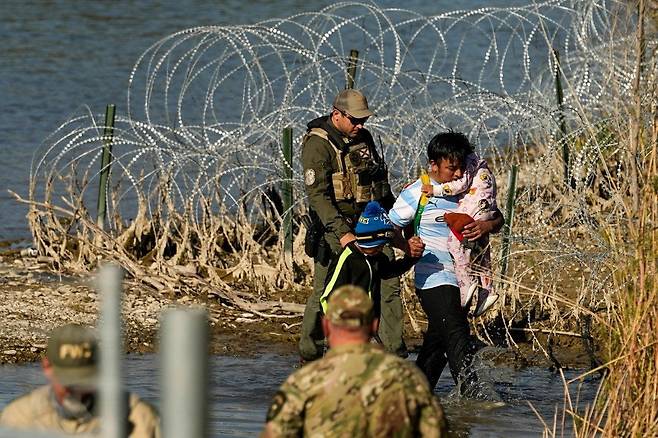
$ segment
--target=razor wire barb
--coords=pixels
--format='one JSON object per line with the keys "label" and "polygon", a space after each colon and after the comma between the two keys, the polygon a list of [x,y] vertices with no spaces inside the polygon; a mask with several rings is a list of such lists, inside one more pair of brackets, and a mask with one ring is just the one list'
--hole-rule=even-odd
{"label": "razor wire barb", "polygon": [[[574,193],[585,191],[587,178],[597,172],[602,160],[621,148],[615,135],[606,135],[605,120],[620,102],[613,92],[629,91],[634,69],[628,53],[633,39],[612,35],[626,3],[606,0],[553,0],[512,7],[452,11],[429,17],[401,8],[382,8],[373,3],[341,2],[321,10],[249,25],[197,27],[177,32],[156,42],[141,55],[130,73],[127,94],[127,115],[118,114],[114,132],[111,196],[107,196],[111,233],[121,234],[137,216],[183,228],[188,220],[200,231],[211,215],[235,225],[243,223],[277,225],[280,216],[306,209],[299,147],[294,148],[293,167],[294,211],[281,211],[276,189],[284,178],[280,140],[283,127],[293,127],[295,145],[300,145],[308,120],[328,113],[333,96],[345,86],[347,53],[353,48],[360,50],[356,87],[364,91],[377,115],[367,123],[375,139],[381,137],[394,191],[416,178],[418,168],[425,165],[424,147],[436,132],[448,128],[465,132],[483,155],[500,164],[512,154],[532,168],[518,201],[532,207],[546,192],[545,182],[558,166],[553,165],[560,142],[555,137],[561,112],[571,132],[566,140],[574,148],[569,171],[577,182]],[[34,201],[45,191],[50,203],[53,193],[66,192],[61,174],[78,181],[79,189],[71,203],[92,203],[100,168],[102,125],[90,111],[67,121],[48,138],[32,167],[30,197]],[[553,49],[560,50],[559,71],[565,82],[563,111],[557,109],[553,87],[557,65]],[[587,222],[587,206],[574,197],[575,208],[583,210],[562,226],[596,226]],[[529,208],[519,218],[540,225],[546,222],[546,202],[536,210]],[[531,234],[517,233],[514,237],[518,242],[533,238]],[[542,143],[544,155],[536,156],[531,147]],[[619,211],[608,209],[609,221]]]}

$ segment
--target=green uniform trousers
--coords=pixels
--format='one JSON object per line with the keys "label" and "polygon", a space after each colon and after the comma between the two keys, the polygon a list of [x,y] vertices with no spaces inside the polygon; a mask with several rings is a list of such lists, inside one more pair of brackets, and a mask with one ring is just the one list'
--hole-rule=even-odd
{"label": "green uniform trousers", "polygon": [[[299,346],[299,351],[302,358],[308,361],[315,360],[323,355],[325,342],[320,321],[321,315],[320,299],[325,287],[325,280],[328,272],[329,262],[324,265],[316,261],[314,267],[313,291],[306,304],[302,325]],[[400,281],[398,277],[386,280],[381,282],[381,316],[378,334],[386,351],[397,354],[406,353],[406,347],[403,340],[403,315],[400,294]],[[391,259],[395,256],[391,246],[386,246],[383,253]]]}

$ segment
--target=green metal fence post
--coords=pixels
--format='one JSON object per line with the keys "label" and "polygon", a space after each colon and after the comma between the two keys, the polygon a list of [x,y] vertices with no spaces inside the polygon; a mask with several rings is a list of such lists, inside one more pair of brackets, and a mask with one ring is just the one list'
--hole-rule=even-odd
{"label": "green metal fence post", "polygon": [[102,229],[104,228],[104,224],[106,213],[106,200],[108,179],[111,162],[111,156],[115,117],[115,104],[109,104],[106,108],[104,133],[103,134],[103,149],[99,185],[99,192],[97,206],[97,225]]}
{"label": "green metal fence post", "polygon": [[293,176],[292,159],[292,127],[287,127],[283,129],[282,142],[282,146],[284,159],[283,172],[284,179],[282,185],[283,216],[284,238],[284,253],[288,255],[292,255],[292,216],[293,194],[292,180]]}
{"label": "green metal fence post", "polygon": [[562,154],[564,169],[564,181],[567,186],[571,185],[569,168],[570,164],[570,157],[568,145],[566,138],[568,133],[565,120],[563,98],[563,89],[561,81],[562,72],[561,71],[559,52],[557,49],[553,49],[556,64],[555,67],[555,81],[556,97],[558,109],[559,136],[558,140],[562,147]]}
{"label": "green metal fence post", "polygon": [[508,183],[508,190],[506,204],[506,222],[503,229],[502,244],[501,267],[501,277],[505,276],[507,272],[510,249],[511,244],[510,240],[513,223],[514,210],[516,193],[516,185],[518,166],[516,165],[512,165],[509,176]]}
{"label": "green metal fence post", "polygon": [[347,64],[347,80],[346,89],[350,89],[354,88],[359,54],[358,50],[352,49],[351,48],[349,58]]}

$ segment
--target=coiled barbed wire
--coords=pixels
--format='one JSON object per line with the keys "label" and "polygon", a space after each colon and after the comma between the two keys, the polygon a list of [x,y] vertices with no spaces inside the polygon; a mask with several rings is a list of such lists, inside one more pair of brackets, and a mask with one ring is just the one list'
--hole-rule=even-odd
{"label": "coiled barbed wire", "polygon": [[[624,2],[605,0],[551,0],[519,7],[460,10],[427,17],[401,8],[381,8],[373,3],[341,2],[321,10],[249,25],[197,27],[177,32],[156,42],[140,56],[130,74],[127,95],[127,114],[117,117],[113,139],[112,188],[116,192],[108,204],[109,214],[129,219],[140,214],[161,215],[163,198],[184,217],[198,224],[210,210],[228,217],[241,211],[250,222],[263,220],[262,196],[268,197],[285,180],[281,138],[282,128],[289,126],[294,130],[293,184],[296,195],[292,211],[305,204],[299,146],[309,120],[329,112],[334,95],[345,87],[347,55],[352,48],[360,51],[356,81],[377,114],[367,124],[375,138],[381,137],[394,191],[417,176],[419,166],[425,166],[424,151],[429,138],[448,127],[467,133],[482,154],[498,161],[511,150],[525,150],[539,139],[549,142],[549,153],[557,153],[557,121],[562,114],[571,130],[570,139],[574,141],[584,132],[583,119],[611,113],[619,102],[610,90],[629,90],[634,70],[628,55],[630,40],[612,35]],[[90,112],[68,120],[48,138],[39,159],[33,164],[30,197],[36,200],[40,183],[48,184],[48,194],[56,190],[58,176],[74,173],[79,180],[79,198],[93,203],[99,173],[103,126]],[[602,151],[619,148],[612,138],[602,142],[585,141],[572,160],[570,174],[582,179],[594,171]],[[554,89],[556,71],[565,82],[565,109],[558,109]],[[537,180],[551,171],[544,156],[533,161]],[[554,49],[560,50],[559,68]],[[537,211],[535,221],[546,220]]]}
{"label": "coiled barbed wire", "polygon": [[[475,140],[483,153],[496,154],[502,145],[510,145],[518,133],[541,129],[552,130],[556,107],[550,86],[555,68],[551,50],[557,44],[562,50],[561,68],[569,84],[566,100],[586,106],[599,105],[610,80],[616,80],[618,89],[627,89],[632,69],[616,61],[619,77],[611,78],[595,74],[608,69],[611,17],[616,1],[548,1],[522,7],[467,10],[426,17],[405,9],[381,9],[374,4],[345,2],[311,13],[249,25],[199,27],[177,32],[159,41],[142,54],[130,75],[127,116],[119,119],[114,145],[128,149],[114,158],[136,191],[140,165],[150,161],[154,170],[169,169],[177,175],[187,175],[188,165],[194,176],[185,179],[192,187],[178,190],[185,200],[214,180],[222,180],[227,199],[237,196],[232,188],[253,189],[253,181],[272,183],[280,179],[282,160],[278,149],[282,127],[293,126],[298,144],[308,120],[328,112],[333,95],[344,87],[346,55],[351,48],[359,48],[358,85],[367,95],[378,116],[368,124],[372,131],[383,136],[385,153],[395,176],[405,182],[414,177],[428,137],[447,126],[466,131]],[[93,129],[60,149],[50,147],[35,167],[33,176],[57,167],[94,143]],[[301,189],[299,159],[294,160],[296,188]],[[473,34],[480,34],[481,46],[468,45]],[[50,146],[60,145],[71,134],[67,132]],[[71,126],[84,122],[78,118],[69,121]],[[88,165],[96,166],[97,156]],[[114,168],[114,178],[121,172]]]}

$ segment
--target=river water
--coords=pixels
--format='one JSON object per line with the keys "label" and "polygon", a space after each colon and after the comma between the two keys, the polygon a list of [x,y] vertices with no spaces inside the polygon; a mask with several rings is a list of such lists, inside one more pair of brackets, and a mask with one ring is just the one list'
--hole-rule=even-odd
{"label": "river water", "polygon": [[[155,42],[176,31],[195,26],[252,23],[275,17],[283,17],[306,11],[314,11],[333,3],[329,0],[160,0],[156,2],[129,0],[118,2],[92,2],[81,0],[55,0],[49,1],[5,0],[0,13],[0,103],[0,151],[3,167],[0,173],[0,241],[11,240],[20,246],[29,244],[30,235],[25,220],[26,208],[13,200],[7,189],[26,196],[32,158],[42,141],[72,114],[77,113],[84,104],[99,115],[108,103],[116,103],[118,112],[125,110],[126,90],[130,70],[141,53]],[[507,405],[498,408],[458,401],[443,400],[453,431],[457,436],[496,437],[521,437],[541,435],[542,425],[530,407],[529,402],[550,422],[556,410],[560,411],[565,397],[561,377],[538,367],[519,370],[497,367],[491,376]],[[290,356],[266,355],[240,358],[218,356],[211,359],[210,419],[212,436],[254,436],[261,428],[270,399],[278,386],[293,370],[298,358]],[[125,363],[131,390],[158,405],[157,355],[130,355]],[[0,366],[0,408],[16,396],[44,382],[37,363],[17,366]],[[406,0],[403,7],[425,15],[433,15],[456,9],[467,9],[484,6],[480,0],[447,1]],[[437,391],[442,397],[450,392],[453,384],[448,374],[443,374]],[[597,388],[594,382],[581,387],[580,400],[591,401]],[[525,1],[496,0],[486,2],[486,6],[509,6],[529,3]],[[475,33],[466,43],[481,47],[485,42]],[[399,7],[399,1],[388,0],[377,2],[381,7]],[[574,371],[566,373],[568,378],[579,374]],[[515,72],[506,72],[512,79]]]}
{"label": "river water", "polygon": [[[32,157],[43,140],[72,114],[78,114],[85,104],[95,114],[102,114],[107,104],[116,103],[118,114],[125,114],[127,85],[131,68],[142,53],[155,42],[177,31],[195,26],[247,24],[278,17],[287,17],[301,12],[316,11],[335,2],[328,0],[226,0],[220,2],[205,0],[160,0],[156,2],[128,1],[114,2],[92,2],[81,0],[54,0],[50,1],[4,0],[0,14],[0,126],[0,152],[3,168],[0,174],[0,241],[21,239],[24,246],[30,237],[25,218],[27,207],[16,202],[7,190],[26,196]],[[407,0],[402,7],[426,15],[435,15],[458,9],[465,10],[487,6],[515,6],[528,4],[528,0],[495,0],[484,3],[478,0],[448,1]],[[489,43],[485,35],[475,33],[465,41],[464,54],[470,49],[480,50]],[[478,71],[483,59],[478,56],[463,56],[464,71]],[[382,7],[401,7],[396,0],[383,0],[376,3]],[[437,41],[421,41],[417,43],[419,54],[423,53],[423,43],[430,47]],[[505,73],[512,83],[519,73],[513,69]]]}
{"label": "river water", "polygon": [[[489,368],[487,378],[496,383],[495,387],[505,402],[504,406],[498,407],[482,402],[466,402],[446,397],[454,387],[448,371],[443,373],[436,391],[442,398],[453,436],[466,437],[530,437],[541,436],[543,429],[542,423],[532,410],[529,403],[539,412],[547,423],[551,425],[556,412],[561,413],[564,399],[564,387],[560,376],[545,369],[532,367],[519,370],[503,367]],[[211,358],[210,387],[210,426],[211,436],[241,437],[256,436],[262,427],[267,409],[279,385],[295,368],[298,358],[288,355],[267,354],[250,357],[237,357],[215,356]],[[158,375],[158,359],[156,355],[129,355],[125,363],[125,371],[132,391],[157,406],[159,394]],[[17,396],[45,382],[38,364],[0,366],[0,408]],[[573,400],[579,399],[581,404],[592,401],[597,387],[597,382],[589,382],[579,387],[572,384],[570,389]],[[566,419],[565,436],[571,436],[570,421]],[[567,379],[577,376],[578,371],[568,371],[564,374]],[[563,419],[558,416],[558,430]]]}

